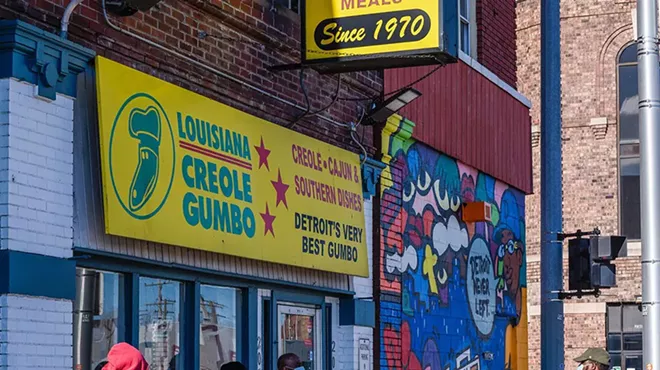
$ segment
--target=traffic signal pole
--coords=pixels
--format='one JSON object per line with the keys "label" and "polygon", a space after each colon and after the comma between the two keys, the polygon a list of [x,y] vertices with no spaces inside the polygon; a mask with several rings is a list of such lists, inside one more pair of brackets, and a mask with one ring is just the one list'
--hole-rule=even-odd
{"label": "traffic signal pole", "polygon": [[643,358],[646,370],[660,369],[660,224],[660,153],[660,74],[658,48],[657,0],[637,0],[638,30],[638,75],[640,154],[641,160],[640,176],[641,198],[642,276],[643,349]]}
{"label": "traffic signal pole", "polygon": [[564,370],[564,307],[559,295],[563,288],[563,252],[562,243],[557,237],[562,230],[562,167],[561,118],[561,77],[560,54],[560,0],[541,0],[541,172],[541,334],[541,370]]}

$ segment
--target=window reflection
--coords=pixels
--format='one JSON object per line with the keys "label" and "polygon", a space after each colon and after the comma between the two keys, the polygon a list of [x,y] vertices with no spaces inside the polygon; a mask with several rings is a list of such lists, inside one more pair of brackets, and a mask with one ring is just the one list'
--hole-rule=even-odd
{"label": "window reflection", "polygon": [[181,369],[178,355],[180,343],[180,312],[182,283],[169,280],[140,277],[139,282],[139,349],[150,365],[150,369],[158,370]]}
{"label": "window reflection", "polygon": [[639,156],[638,72],[637,61],[637,44],[631,44],[620,53],[618,63],[618,83],[619,117],[618,122],[620,151],[619,149],[620,173],[619,183],[620,205],[620,225],[621,233],[631,239],[641,239],[641,226]]}
{"label": "window reflection", "polygon": [[200,289],[200,370],[217,370],[227,362],[236,361],[237,335],[237,308],[240,304],[240,291],[232,288],[202,285]]}
{"label": "window reflection", "polygon": [[638,97],[637,92],[638,82],[637,65],[628,65],[619,67],[619,93],[620,115],[620,141],[633,140],[639,140],[638,110]]}

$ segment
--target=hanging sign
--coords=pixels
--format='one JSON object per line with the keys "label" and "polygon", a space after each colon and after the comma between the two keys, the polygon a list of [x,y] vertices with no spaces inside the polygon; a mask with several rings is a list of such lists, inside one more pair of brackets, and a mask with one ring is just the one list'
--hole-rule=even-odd
{"label": "hanging sign", "polygon": [[[435,0],[326,0],[324,1],[303,1],[303,45],[304,64],[325,64],[320,67],[334,71],[345,69],[370,69],[376,61],[388,61],[380,66],[395,67],[450,62],[454,59],[450,54],[448,46],[456,33],[443,34],[443,1]],[[450,7],[455,14],[456,5]]]}
{"label": "hanging sign", "polygon": [[368,267],[360,163],[358,155],[284,128],[101,57],[97,57],[96,64],[105,220],[106,233],[296,266],[368,277]]}

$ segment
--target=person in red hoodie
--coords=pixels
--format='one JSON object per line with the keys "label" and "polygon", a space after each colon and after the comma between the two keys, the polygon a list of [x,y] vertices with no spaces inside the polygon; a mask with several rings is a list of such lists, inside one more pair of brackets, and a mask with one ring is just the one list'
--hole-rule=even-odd
{"label": "person in red hoodie", "polygon": [[109,352],[107,358],[95,369],[108,370],[148,370],[150,367],[140,352],[132,346],[126,343],[120,343],[113,346]]}

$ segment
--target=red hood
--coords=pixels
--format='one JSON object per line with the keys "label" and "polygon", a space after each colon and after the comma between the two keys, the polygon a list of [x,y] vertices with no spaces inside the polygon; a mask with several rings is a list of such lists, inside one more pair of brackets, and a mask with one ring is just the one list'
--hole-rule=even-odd
{"label": "red hood", "polygon": [[108,364],[102,368],[104,370],[148,370],[149,366],[145,359],[139,351],[127,343],[119,343],[110,350],[107,357]]}

